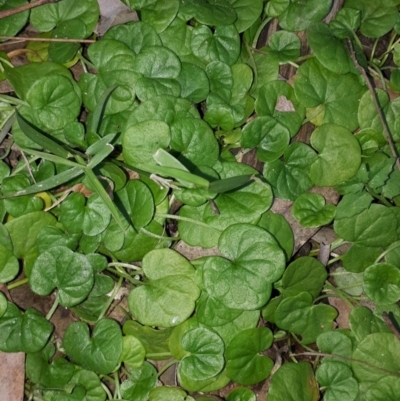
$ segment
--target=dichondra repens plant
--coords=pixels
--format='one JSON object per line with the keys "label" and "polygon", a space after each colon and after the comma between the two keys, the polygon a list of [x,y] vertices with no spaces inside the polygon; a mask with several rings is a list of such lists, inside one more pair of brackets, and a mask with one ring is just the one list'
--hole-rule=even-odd
{"label": "dichondra repens plant", "polygon": [[[59,0],[0,18],[0,77],[10,89],[0,97],[0,351],[26,353],[26,400],[104,401],[109,400],[154,401],[215,400],[217,395],[227,401],[319,401],[356,401],[397,400],[400,389],[400,161],[400,0],[167,0],[125,0],[126,5],[137,12],[138,20],[111,27],[102,37],[94,33],[100,16],[97,0]],[[298,255],[300,232],[316,232],[323,226],[336,236],[329,244],[315,241],[312,250]],[[14,291],[23,288],[53,302],[44,312],[12,302]],[[8,40],[24,32],[28,23],[36,36],[17,53],[24,53],[22,66],[7,49]],[[60,307],[69,312],[69,325],[60,332],[55,316]],[[29,4],[27,0],[0,0],[0,12]],[[244,162],[247,153],[253,156],[253,167]],[[273,23],[279,28],[261,39]],[[291,66],[290,77],[283,73],[284,67]],[[345,308],[331,306],[336,298]],[[279,205],[287,205],[287,213],[279,212]],[[173,367],[174,379],[164,373]]]}

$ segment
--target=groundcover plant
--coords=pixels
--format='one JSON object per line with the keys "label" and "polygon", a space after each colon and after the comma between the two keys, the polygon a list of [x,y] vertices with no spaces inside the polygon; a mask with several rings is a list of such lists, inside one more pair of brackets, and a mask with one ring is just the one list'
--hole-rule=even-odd
{"label": "groundcover plant", "polygon": [[[126,5],[137,12],[138,20],[111,27],[102,37],[94,34],[100,15],[97,0],[63,0],[20,11],[26,0],[0,0],[0,34],[4,40],[24,33],[28,22],[42,41],[31,41],[16,53],[24,55],[22,64],[15,62],[15,52],[0,52],[0,76],[11,89],[0,95],[0,198],[0,351],[26,353],[26,400],[99,401],[111,400],[156,401],[222,400],[231,401],[354,401],[399,400],[400,388],[400,167],[400,35],[399,0],[204,0],[125,0]],[[308,240],[318,231],[331,233],[330,238]],[[16,8],[17,13],[4,17],[7,10]],[[22,292],[25,302],[15,301]]]}

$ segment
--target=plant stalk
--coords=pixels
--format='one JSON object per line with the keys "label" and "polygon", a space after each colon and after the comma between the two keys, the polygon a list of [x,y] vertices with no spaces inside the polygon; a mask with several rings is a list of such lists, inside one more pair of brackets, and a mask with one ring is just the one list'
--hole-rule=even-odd
{"label": "plant stalk", "polygon": [[26,11],[31,9],[46,4],[55,3],[61,0],[38,0],[35,2],[31,3],[20,6],[7,10],[0,12],[0,19],[9,17],[18,13]]}

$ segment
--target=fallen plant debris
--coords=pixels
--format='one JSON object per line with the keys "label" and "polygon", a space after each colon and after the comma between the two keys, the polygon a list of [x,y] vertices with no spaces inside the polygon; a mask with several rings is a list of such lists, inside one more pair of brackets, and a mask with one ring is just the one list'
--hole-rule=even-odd
{"label": "fallen plant debris", "polygon": [[[25,353],[25,399],[35,401],[207,401],[279,401],[293,399],[304,401],[348,401],[397,400],[400,389],[400,159],[400,35],[399,0],[266,0],[128,0],[105,7],[102,29],[98,29],[100,10],[97,0],[26,1],[12,0],[0,3],[0,79],[3,83],[0,101],[0,350],[21,362]],[[120,9],[125,13],[132,9],[131,21],[112,26]]]}

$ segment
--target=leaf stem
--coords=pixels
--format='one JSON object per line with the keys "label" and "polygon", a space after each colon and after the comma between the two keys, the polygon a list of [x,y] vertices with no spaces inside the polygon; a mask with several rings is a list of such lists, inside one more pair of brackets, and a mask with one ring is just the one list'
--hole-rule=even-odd
{"label": "leaf stem", "polygon": [[28,278],[26,278],[21,280],[20,280],[10,284],[7,286],[7,290],[9,290],[9,291],[18,287],[24,285],[28,283]]}
{"label": "leaf stem", "polygon": [[189,222],[206,228],[210,229],[210,228],[215,230],[221,232],[221,230],[215,228],[203,222],[189,218],[181,216],[174,215],[168,214],[156,213],[156,216],[163,218],[179,220]]}
{"label": "leaf stem", "polygon": [[182,238],[178,237],[171,237],[158,235],[151,232],[143,228],[141,228],[140,231],[142,232],[146,235],[150,237],[165,241],[178,241]]}
{"label": "leaf stem", "polygon": [[108,265],[109,267],[118,266],[124,267],[128,269],[132,269],[136,271],[138,275],[143,273],[143,269],[141,267],[131,264],[119,262],[110,262]]}
{"label": "leaf stem", "polygon": [[57,308],[59,304],[59,296],[58,292],[57,292],[55,300],[51,308],[48,312],[46,316],[46,319],[49,320],[51,319]]}
{"label": "leaf stem", "polygon": [[291,356],[307,356],[324,357],[336,359],[339,359],[347,361],[361,364],[369,367],[373,369],[381,371],[393,376],[400,377],[400,372],[394,372],[387,369],[376,366],[365,361],[348,357],[337,355],[325,353],[315,352],[305,352],[301,353],[291,354]]}
{"label": "leaf stem", "polygon": [[396,166],[400,172],[400,159],[398,155],[397,150],[394,145],[393,139],[386,119],[381,108],[377,94],[369,78],[365,69],[358,63],[353,46],[352,42],[348,39],[348,50],[351,58],[356,68],[361,74],[364,79],[372,97],[374,105],[383,128],[384,133],[389,145],[392,154],[396,161]]}
{"label": "leaf stem", "polygon": [[114,399],[119,399],[121,398],[120,391],[120,384],[118,374],[118,372],[114,372],[114,376],[115,386],[114,395]]}
{"label": "leaf stem", "polygon": [[106,393],[109,400],[113,400],[113,397],[110,391],[106,385],[102,382],[100,382],[101,386]]}
{"label": "leaf stem", "polygon": [[2,94],[0,96],[0,101],[2,101],[5,103],[11,104],[14,105],[28,105],[28,103],[18,98],[15,98],[15,97]]}
{"label": "leaf stem", "polygon": [[158,377],[159,377],[172,366],[180,361],[177,361],[179,360],[174,359],[162,367],[158,373]]}
{"label": "leaf stem", "polygon": [[131,282],[132,284],[137,285],[142,285],[146,284],[142,282],[133,278],[128,274],[119,270],[120,269],[107,268],[107,270],[121,278],[123,277],[124,278]]}
{"label": "leaf stem", "polygon": [[261,33],[264,28],[272,19],[271,17],[267,17],[260,25],[257,30],[254,36],[252,46],[254,49],[257,45],[258,40]]}
{"label": "leaf stem", "polygon": [[376,199],[378,200],[383,204],[388,207],[393,207],[393,205],[384,197],[378,194],[367,184],[365,184],[366,188],[368,192],[372,196]]}
{"label": "leaf stem", "polygon": [[11,9],[5,10],[0,12],[0,19],[1,19],[14,15],[18,13],[23,12],[42,5],[51,3],[55,3],[61,0],[37,0],[36,2],[32,3],[25,4]]}
{"label": "leaf stem", "polygon": [[396,241],[388,247],[385,251],[381,253],[375,261],[374,264],[380,263],[378,262],[387,255],[387,254],[400,246],[400,241]]}
{"label": "leaf stem", "polygon": [[123,278],[121,275],[118,281],[114,287],[113,291],[103,308],[97,320],[98,321],[102,319],[109,308],[110,306],[113,302],[116,296],[122,285],[123,279]]}

